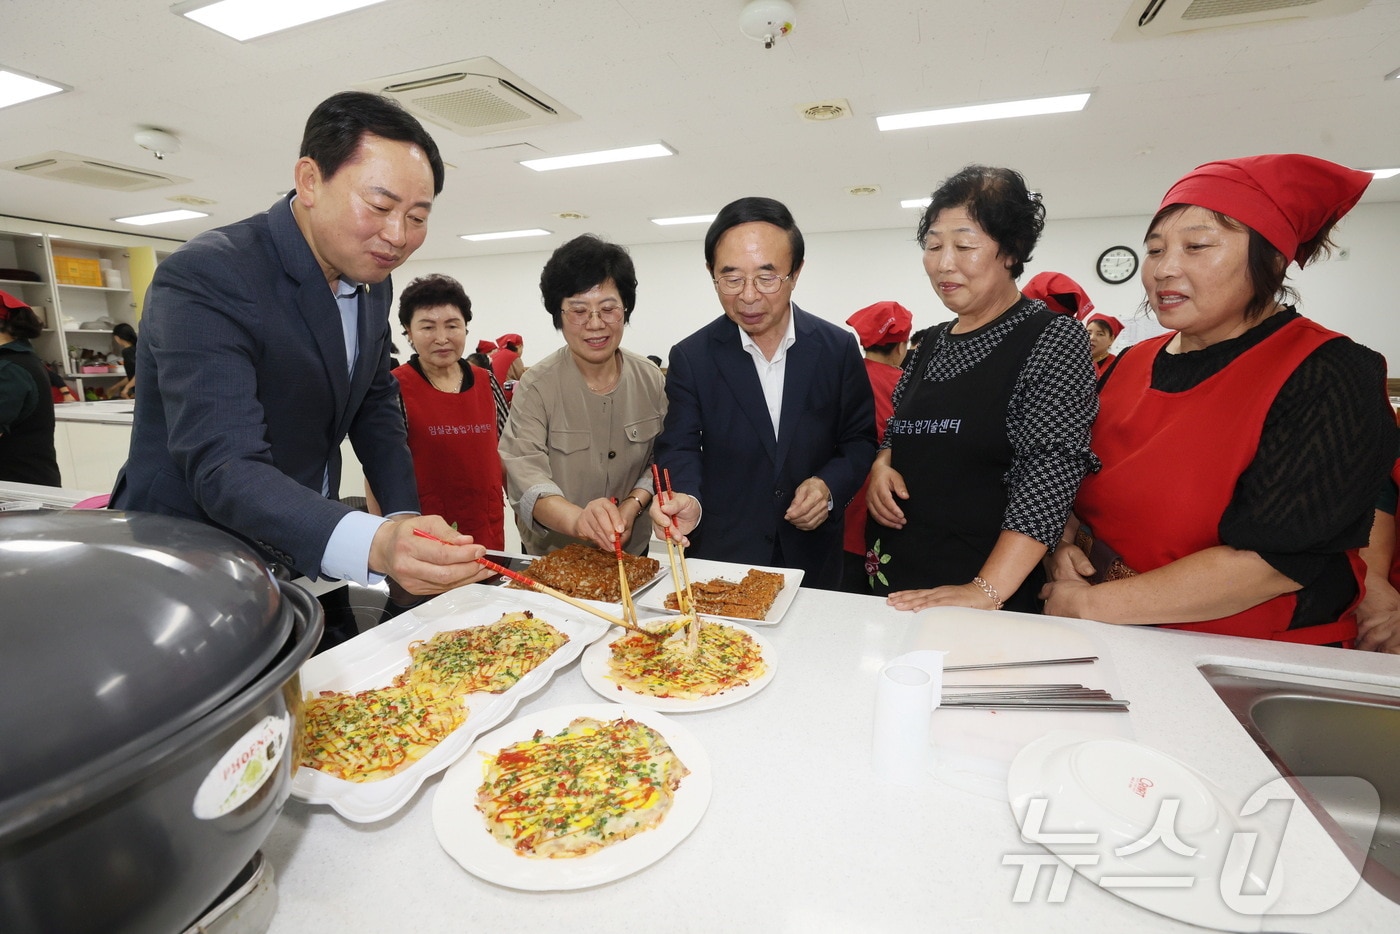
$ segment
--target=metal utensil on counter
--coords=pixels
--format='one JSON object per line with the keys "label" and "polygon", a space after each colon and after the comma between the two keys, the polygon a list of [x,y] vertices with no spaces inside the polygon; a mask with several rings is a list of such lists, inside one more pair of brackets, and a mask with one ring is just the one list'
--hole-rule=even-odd
{"label": "metal utensil on counter", "polygon": [[980,709],[1090,710],[1127,710],[1130,702],[1114,698],[1109,692],[1076,684],[1038,684],[950,685],[945,687],[940,706]]}
{"label": "metal utensil on counter", "polygon": [[1098,656],[1085,656],[1081,657],[1046,659],[944,666],[944,671],[965,671],[999,669],[1092,663],[1098,660]]}

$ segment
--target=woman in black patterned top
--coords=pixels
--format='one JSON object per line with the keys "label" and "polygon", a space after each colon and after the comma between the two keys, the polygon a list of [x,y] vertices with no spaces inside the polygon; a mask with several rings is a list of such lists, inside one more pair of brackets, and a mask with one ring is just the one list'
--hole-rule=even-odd
{"label": "woman in black patterned top", "polygon": [[905,369],[893,397],[895,409],[871,473],[867,502],[873,520],[867,527],[867,569],[873,593],[888,595],[889,604],[900,609],[953,606],[1037,612],[1042,558],[1058,538],[1081,480],[1090,467],[1089,430],[1098,409],[1086,330],[1072,317],[1051,313],[1041,301],[1023,298],[1016,283],[1044,225],[1044,207],[1017,172],[1003,168],[971,166],[945,181],[935,193],[917,228],[925,269],[939,298],[957,318],[934,329]]}

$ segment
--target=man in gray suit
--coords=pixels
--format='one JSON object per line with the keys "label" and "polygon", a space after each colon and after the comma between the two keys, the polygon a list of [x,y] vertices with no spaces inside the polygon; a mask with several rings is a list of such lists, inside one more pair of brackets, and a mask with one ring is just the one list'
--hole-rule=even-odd
{"label": "man in gray suit", "polygon": [[[436,517],[421,517],[396,384],[389,372],[391,273],[422,244],[433,200],[443,186],[444,168],[435,144],[420,124],[397,104],[373,94],[345,92],[325,100],[310,115],[294,172],[295,189],[262,214],[198,235],[159,265],[147,296],[137,361],[142,391],[137,399],[129,457],[113,489],[112,507],[195,519],[227,529],[253,544],[273,562],[310,577],[349,578],[365,584],[384,574],[412,593],[433,593],[489,576],[478,563],[484,549]],[[339,502],[340,443],[348,435],[387,519],[352,510]],[[439,544],[413,534],[418,528],[453,544]]]}

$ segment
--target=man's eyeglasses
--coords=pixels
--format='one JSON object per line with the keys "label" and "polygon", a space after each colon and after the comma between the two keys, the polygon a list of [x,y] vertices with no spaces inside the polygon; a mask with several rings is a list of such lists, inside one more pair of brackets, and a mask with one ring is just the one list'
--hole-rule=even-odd
{"label": "man's eyeglasses", "polygon": [[603,308],[592,309],[581,307],[567,307],[563,309],[563,314],[571,323],[581,326],[585,325],[595,316],[602,322],[606,324],[616,324],[624,318],[624,309],[619,306],[608,306]]}
{"label": "man's eyeglasses", "polygon": [[717,277],[713,280],[717,289],[723,294],[736,295],[743,292],[748,281],[752,280],[757,291],[766,294],[772,294],[779,290],[783,282],[791,278],[791,274],[784,276],[769,273],[766,273],[751,277],[733,275]]}

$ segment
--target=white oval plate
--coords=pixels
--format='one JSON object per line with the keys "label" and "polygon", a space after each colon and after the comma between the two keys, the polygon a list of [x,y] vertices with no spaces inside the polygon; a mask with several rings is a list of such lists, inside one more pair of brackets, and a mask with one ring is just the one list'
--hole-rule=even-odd
{"label": "white oval plate", "polygon": [[[466,757],[446,772],[433,799],[433,823],[440,845],[467,871],[487,881],[516,889],[532,891],[561,891],[591,887],[624,878],[656,862],[688,836],[703,816],[712,793],[712,770],[707,754],[692,733],[653,710],[629,706],[599,704],[564,706],[528,714],[479,738]],[[494,838],[474,802],[484,776],[485,757],[532,737],[536,730],[556,734],[579,716],[609,721],[626,716],[657,730],[689,771],[676,791],[671,808],[659,826],[581,857],[557,859],[523,857]]]}
{"label": "white oval plate", "polygon": [[594,642],[584,651],[580,663],[580,669],[587,684],[596,692],[605,698],[618,703],[641,706],[660,711],[674,713],[703,711],[728,706],[747,699],[760,691],[772,681],[778,667],[773,646],[755,631],[731,622],[720,622],[719,618],[706,616],[702,618],[746,633],[759,645],[765,665],[764,674],[746,684],[712,695],[693,700],[673,697],[659,697],[636,692],[613,681],[609,676],[610,643],[625,633],[619,626],[611,628],[603,638]]}

